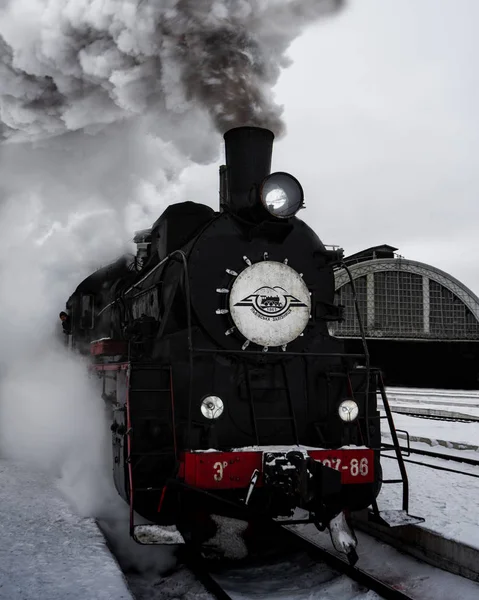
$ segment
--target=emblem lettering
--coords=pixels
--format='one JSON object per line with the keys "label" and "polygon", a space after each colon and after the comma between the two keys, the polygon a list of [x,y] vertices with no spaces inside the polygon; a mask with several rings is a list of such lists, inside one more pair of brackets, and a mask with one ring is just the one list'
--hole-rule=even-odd
{"label": "emblem lettering", "polygon": [[264,347],[281,347],[296,339],[304,330],[309,322],[311,305],[310,293],[304,279],[287,264],[265,260],[248,266],[235,280],[230,291],[229,302],[229,310],[237,330],[248,341]]}
{"label": "emblem lettering", "polygon": [[283,319],[292,312],[293,308],[304,307],[308,306],[289,293],[283,288],[278,286],[274,287],[263,286],[233,305],[238,306],[250,307],[252,311],[258,318],[269,321],[278,321]]}

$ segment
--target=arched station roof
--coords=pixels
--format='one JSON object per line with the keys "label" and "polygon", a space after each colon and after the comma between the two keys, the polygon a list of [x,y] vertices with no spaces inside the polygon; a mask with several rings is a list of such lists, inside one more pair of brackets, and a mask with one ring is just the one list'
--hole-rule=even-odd
{"label": "arched station roof", "polygon": [[[367,259],[381,253],[358,253],[348,267],[355,284],[360,311],[367,338],[401,339],[479,340],[479,298],[464,284],[452,276],[433,266],[399,257],[381,258]],[[333,334],[342,337],[356,337],[360,336],[348,271],[344,268],[338,270],[334,276],[338,303],[345,305],[345,320],[333,328]],[[382,246],[377,248],[394,250],[390,247]]]}

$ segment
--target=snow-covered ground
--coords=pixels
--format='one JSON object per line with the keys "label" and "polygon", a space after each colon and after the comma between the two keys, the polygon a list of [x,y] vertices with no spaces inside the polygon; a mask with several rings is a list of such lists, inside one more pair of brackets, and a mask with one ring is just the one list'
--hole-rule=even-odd
{"label": "snow-covered ground", "polygon": [[304,554],[296,554],[287,559],[259,565],[253,568],[229,570],[217,578],[234,600],[270,599],[279,600],[328,600],[332,599],[351,600],[380,600],[380,596],[373,592],[365,590],[351,579],[318,562]]}
{"label": "snow-covered ground", "polygon": [[443,416],[451,415],[457,418],[465,418],[469,417],[473,419],[479,419],[479,407],[462,404],[462,405],[441,404],[435,402],[421,403],[410,401],[394,401],[389,403],[390,405],[392,412],[397,413],[401,411],[413,412],[416,411],[426,411],[430,414],[434,414],[433,411]]}
{"label": "snow-covered ground", "polygon": [[0,460],[0,599],[5,600],[130,600],[131,596],[119,567],[108,550],[103,537],[93,519],[87,519],[77,516],[44,473],[35,472],[27,467]]}
{"label": "snow-covered ground", "polygon": [[[393,417],[396,428],[408,431],[410,435],[416,438],[422,438],[430,440],[433,445],[437,445],[439,441],[448,442],[456,445],[460,444],[477,447],[479,446],[479,423],[467,423],[444,421],[429,419],[411,417],[394,412]],[[387,438],[389,431],[386,424],[382,424],[382,429],[383,433]],[[477,457],[479,460],[479,453]]]}
{"label": "snow-covered ground", "polygon": [[448,390],[442,389],[412,388],[386,387],[386,391],[389,400],[405,400],[410,399],[414,401],[424,402],[433,401],[439,401],[451,404],[472,403],[479,407],[479,390]]}
{"label": "snow-covered ground", "polygon": [[[407,462],[406,466],[408,475],[410,491],[410,506],[409,511],[412,515],[424,517],[426,520],[422,527],[436,532],[445,537],[479,548],[479,479],[453,473],[436,470]],[[378,498],[379,509],[400,509],[402,505],[402,486],[398,484],[384,485]],[[382,461],[384,477],[388,479],[394,479],[400,477],[396,461],[385,459]]]}
{"label": "snow-covered ground", "polygon": [[[456,458],[471,458],[472,460],[479,461],[479,453],[472,450],[461,450],[439,446],[432,447],[425,443],[415,442],[411,444],[411,453],[408,457],[405,453],[404,458],[407,469],[415,463],[420,462],[432,467],[437,467],[436,470],[450,470],[459,471],[468,474],[479,480],[479,466],[447,459],[447,457]],[[392,449],[384,452],[383,455],[385,461],[391,460],[396,461],[395,451]],[[422,450],[439,454],[446,459],[433,457],[413,452],[415,450]]]}
{"label": "snow-covered ground", "polygon": [[[131,596],[122,574],[110,553],[94,521],[77,516],[56,488],[56,484],[41,473],[15,463],[0,461],[0,507],[2,538],[0,549],[0,598],[11,600],[64,600],[129,600]],[[288,600],[331,598],[371,600],[378,598],[374,594],[361,590],[347,578],[322,565],[313,564],[306,556],[298,555],[286,560],[245,569],[232,569],[217,576],[236,600],[267,597]],[[478,516],[479,479],[436,470],[407,463],[410,485],[410,513],[426,518],[424,527],[461,542],[479,547],[479,522]],[[400,587],[404,585],[422,600],[447,600],[454,595],[464,600],[479,599],[479,585],[431,568],[369,538],[360,534],[360,566]],[[207,600],[211,597],[184,567],[169,576],[160,575],[157,567],[171,566],[172,556],[153,554],[161,549],[134,546],[134,567],[139,573],[130,572],[128,579],[134,595],[137,599],[160,600],[192,599]],[[413,436],[430,439],[432,444],[439,440],[472,445],[479,445],[479,423],[455,423],[418,419],[395,414],[396,427],[408,429]],[[380,508],[401,508],[401,485],[384,486],[379,499]],[[395,460],[383,459],[384,477],[395,478],[397,474]],[[437,450],[456,454],[464,452],[469,456],[479,459],[479,452],[445,448],[438,445]],[[455,464],[451,466],[466,471],[475,468]],[[128,545],[121,539],[122,548]]]}
{"label": "snow-covered ground", "polygon": [[213,600],[213,596],[207,592],[200,582],[196,580],[193,574],[183,567],[167,575],[161,575],[161,573],[152,571],[142,572],[134,572],[127,574],[128,583],[136,600]]}
{"label": "snow-covered ground", "polygon": [[[460,443],[457,448],[446,442],[450,446],[439,445],[437,440],[428,440],[428,442],[411,441],[410,445],[411,449],[423,450],[429,452],[436,452],[442,455],[470,459],[475,461],[479,461],[479,451],[470,448],[464,449]],[[429,463],[429,462],[457,470],[474,472],[479,474],[479,468],[463,463],[449,462],[445,463],[440,459],[436,459],[411,453],[410,457],[404,456],[410,460],[423,461]],[[400,443],[406,448],[406,441],[400,438]],[[388,453],[390,455],[395,455],[391,449]],[[390,443],[391,439],[386,440]]]}
{"label": "snow-covered ground", "polygon": [[[426,389],[422,390],[413,388],[387,388],[387,396],[391,407],[396,406],[402,408],[417,408],[464,414],[479,417],[479,390],[464,391],[460,390],[438,390]],[[377,401],[382,405],[380,394]]]}
{"label": "snow-covered ground", "polygon": [[[419,600],[450,600],[454,598],[462,600],[477,600],[479,596],[479,584],[433,567],[400,552],[385,543],[380,542],[365,534],[357,531],[359,560],[357,567],[386,582],[393,587],[406,593]],[[295,526],[304,536],[309,538],[331,552],[335,553],[329,537],[326,533],[320,533],[311,525],[305,526]],[[325,596],[329,600],[330,596]]]}
{"label": "snow-covered ground", "polygon": [[[378,596],[370,591],[366,591],[345,576],[301,553],[295,553],[286,558],[269,560],[255,566],[232,568],[214,576],[234,600],[272,599],[291,600],[379,600]],[[393,587],[409,594],[418,600],[450,600],[455,597],[464,600],[477,600],[479,596],[479,584],[430,566],[404,554],[383,543],[377,541],[365,534],[357,531],[359,558],[358,567],[387,582]],[[151,573],[147,576],[139,574],[129,576],[129,582],[137,600],[212,600],[210,596],[186,569],[182,568],[171,575],[164,577]],[[317,531],[314,526],[292,526],[323,547],[334,552],[328,535]]]}
{"label": "snow-covered ground", "polygon": [[[426,521],[423,526],[444,536],[479,548],[479,478],[434,469],[410,463],[406,463],[410,486],[410,514],[424,517]],[[422,448],[446,454],[462,455],[479,460],[479,452],[473,449],[479,447],[479,423],[459,423],[411,417],[399,414],[393,414],[397,429],[407,430],[412,437],[424,442],[413,441],[412,445],[417,448]],[[384,485],[378,500],[379,506],[385,508],[400,508],[402,487],[398,484]],[[385,479],[398,477],[397,461],[385,458],[382,462]],[[444,467],[479,474],[479,468],[462,464],[441,462]],[[391,442],[387,427],[383,421],[383,440]],[[410,460],[423,460],[418,455],[412,455]],[[402,438],[399,443],[406,446],[406,441]],[[429,457],[426,462],[432,462]]]}
{"label": "snow-covered ground", "polygon": [[[295,554],[285,559],[262,563],[255,566],[232,568],[215,575],[215,578],[234,600],[251,600],[255,599],[288,600],[381,600],[377,594],[360,588],[355,582],[324,565],[316,562],[304,554]],[[150,575],[146,577],[140,575],[129,577],[129,581],[136,598],[140,600],[208,600],[212,598],[187,570],[183,568],[167,577]],[[471,600],[476,597],[463,596],[464,600]]]}

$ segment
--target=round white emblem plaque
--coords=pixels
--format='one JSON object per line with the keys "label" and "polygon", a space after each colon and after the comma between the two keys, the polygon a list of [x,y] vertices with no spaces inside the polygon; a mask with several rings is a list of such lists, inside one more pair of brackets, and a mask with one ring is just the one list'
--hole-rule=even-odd
{"label": "round white emblem plaque", "polygon": [[298,337],[304,330],[309,320],[311,307],[311,301],[309,291],[303,280],[295,270],[283,263],[272,261],[262,261],[246,268],[235,280],[230,293],[229,308],[231,316],[239,332],[248,340],[262,346],[275,347],[286,345]]}

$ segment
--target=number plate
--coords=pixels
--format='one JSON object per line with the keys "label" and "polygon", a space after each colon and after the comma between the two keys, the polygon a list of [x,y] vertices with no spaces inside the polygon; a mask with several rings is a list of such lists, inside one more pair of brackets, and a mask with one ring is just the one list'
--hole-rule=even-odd
{"label": "number plate", "polygon": [[[262,471],[263,453],[255,451],[246,452],[222,452],[184,453],[179,475],[189,484],[204,489],[224,489],[247,488],[254,470]],[[374,479],[374,452],[368,449],[363,450],[312,450],[307,453],[314,459],[341,472],[341,483],[346,484],[372,483]],[[257,485],[262,487],[263,483],[261,474]]]}
{"label": "number plate", "polygon": [[310,456],[325,466],[338,470],[341,474],[341,483],[346,484],[373,483],[374,479],[374,451],[367,449],[363,450],[317,450],[307,451]]}
{"label": "number plate", "polygon": [[207,452],[205,453],[184,453],[184,469],[180,474],[188,484],[204,489],[225,489],[248,488],[254,469],[262,470],[262,453],[258,452]]}

